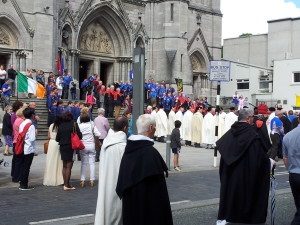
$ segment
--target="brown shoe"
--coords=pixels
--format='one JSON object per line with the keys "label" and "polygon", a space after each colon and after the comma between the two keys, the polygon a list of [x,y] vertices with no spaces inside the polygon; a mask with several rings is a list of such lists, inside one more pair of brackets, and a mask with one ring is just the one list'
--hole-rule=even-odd
{"label": "brown shoe", "polygon": [[93,180],[90,181],[90,186],[93,187],[95,186],[95,184]]}
{"label": "brown shoe", "polygon": [[80,186],[82,189],[85,185],[85,182],[84,181],[80,181]]}

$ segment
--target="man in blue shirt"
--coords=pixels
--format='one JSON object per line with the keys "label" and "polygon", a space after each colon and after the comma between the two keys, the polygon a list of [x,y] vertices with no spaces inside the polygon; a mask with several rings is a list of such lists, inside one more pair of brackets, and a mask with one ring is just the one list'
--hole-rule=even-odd
{"label": "man in blue shirt", "polygon": [[3,108],[4,108],[8,105],[10,104],[10,98],[12,91],[11,93],[11,88],[9,84],[9,79],[5,79],[5,83],[2,86],[2,92],[3,102],[4,100],[3,104]]}
{"label": "man in blue shirt", "polygon": [[[283,160],[285,165],[289,172],[289,181],[294,199],[294,200],[296,207],[296,212],[293,220],[290,225],[296,225],[300,224],[300,137],[300,125],[297,126],[297,127],[288,133],[287,133],[283,139],[282,149],[283,151]],[[299,117],[298,120],[299,122]]]}
{"label": "man in blue shirt", "polygon": [[69,90],[70,86],[70,84],[73,80],[73,79],[70,73],[69,72],[68,74],[66,69],[65,72],[63,76],[63,88],[62,99],[68,99]]}
{"label": "man in blue shirt", "polygon": [[271,132],[270,133],[270,137],[272,144],[271,148],[268,151],[268,156],[274,160],[278,157],[279,155],[281,159],[281,151],[282,139],[284,135],[284,131],[283,124],[279,117],[283,116],[282,115],[282,112],[278,110],[277,110],[275,114],[275,117],[271,120],[270,125]]}

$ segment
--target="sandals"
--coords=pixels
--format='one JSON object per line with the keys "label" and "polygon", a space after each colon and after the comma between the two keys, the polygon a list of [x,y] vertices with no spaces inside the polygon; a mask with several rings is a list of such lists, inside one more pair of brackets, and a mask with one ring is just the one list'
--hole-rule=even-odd
{"label": "sandals", "polygon": [[73,187],[69,187],[63,186],[63,190],[66,191],[75,190],[77,188]]}

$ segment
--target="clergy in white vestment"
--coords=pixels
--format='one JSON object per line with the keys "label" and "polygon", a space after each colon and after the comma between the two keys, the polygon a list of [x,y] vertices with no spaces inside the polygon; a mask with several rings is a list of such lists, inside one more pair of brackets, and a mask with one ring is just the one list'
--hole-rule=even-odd
{"label": "clergy in white vestment", "polygon": [[[175,121],[178,120],[182,123],[183,117],[184,107],[180,107],[178,111],[176,112],[175,117]],[[181,125],[180,130],[180,132],[181,138],[183,133],[182,127]]]}
{"label": "clergy in white vestment", "polygon": [[168,116],[168,133],[170,136],[172,132],[175,127],[176,115],[175,111],[175,107],[172,107],[172,108]]}
{"label": "clergy in white vestment", "polygon": [[99,168],[99,176],[98,195],[96,211],[95,218],[95,225],[109,225],[107,224],[121,225],[123,224],[122,219],[122,200],[118,196],[115,190],[117,185],[121,160],[125,150],[127,139],[128,120],[124,117],[118,117],[115,121],[112,129],[109,130],[107,135],[103,142],[101,149]]}
{"label": "clergy in white vestment", "polygon": [[164,138],[167,136],[168,130],[168,120],[167,115],[164,110],[163,107],[164,106],[160,106],[159,110],[156,114],[155,118],[156,124],[156,134],[158,138],[158,141],[163,142],[164,142]]}
{"label": "clergy in white vestment", "polygon": [[184,113],[182,121],[182,130],[183,132],[181,138],[187,143],[185,144],[191,146],[192,134],[192,121],[193,113],[191,109],[189,109]]}
{"label": "clergy in white vestment", "polygon": [[215,144],[216,137],[215,136],[216,119],[214,115],[215,113],[215,109],[211,107],[209,107],[207,111],[207,114],[204,116],[202,130],[202,140],[205,145],[206,143],[206,148],[210,148],[212,149]]}
{"label": "clergy in white vestment", "polygon": [[230,112],[226,114],[224,124],[224,133],[226,133],[237,120],[238,122],[238,117],[235,113],[235,107],[230,107]]}
{"label": "clergy in white vestment", "polygon": [[226,113],[222,110],[224,109],[220,107],[219,117],[218,120],[219,118],[218,123],[218,139],[220,139],[225,133],[225,123]]}
{"label": "clergy in white vestment", "polygon": [[201,143],[202,143],[202,135],[203,117],[203,108],[201,107],[199,107],[195,110],[197,110],[193,116],[192,119],[192,141],[194,144],[194,146],[199,148]]}
{"label": "clergy in white vestment", "polygon": [[[158,109],[155,107],[152,108],[151,116],[153,116],[154,120],[156,120],[156,116]],[[157,129],[154,134],[154,138],[156,141],[157,133]]]}

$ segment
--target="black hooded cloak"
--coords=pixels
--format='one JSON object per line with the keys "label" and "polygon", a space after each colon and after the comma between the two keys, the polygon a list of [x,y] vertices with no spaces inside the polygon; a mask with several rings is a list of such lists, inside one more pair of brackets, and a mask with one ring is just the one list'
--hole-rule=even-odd
{"label": "black hooded cloak", "polygon": [[263,223],[266,221],[268,202],[270,175],[270,161],[266,154],[266,149],[260,138],[251,125],[244,122],[236,122],[231,128],[216,144],[216,146],[221,155],[221,158],[219,171],[221,186],[218,219],[233,223],[246,223],[250,224]]}
{"label": "black hooded cloak", "polygon": [[122,200],[123,204],[122,213],[123,211],[123,225],[173,225],[170,203],[164,173],[168,174],[168,169],[164,161],[158,151],[153,146],[154,142],[146,140],[128,140],[121,163],[116,191],[118,195]]}

